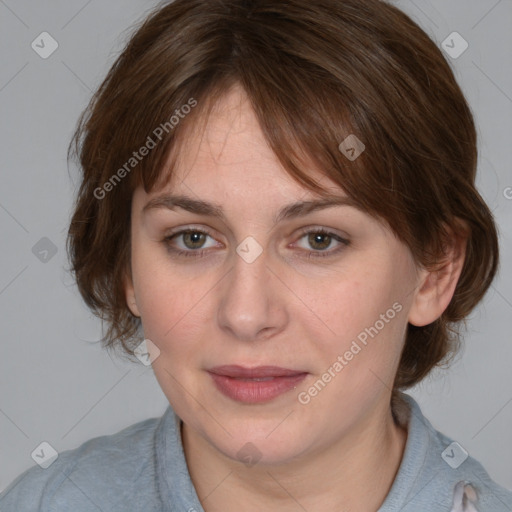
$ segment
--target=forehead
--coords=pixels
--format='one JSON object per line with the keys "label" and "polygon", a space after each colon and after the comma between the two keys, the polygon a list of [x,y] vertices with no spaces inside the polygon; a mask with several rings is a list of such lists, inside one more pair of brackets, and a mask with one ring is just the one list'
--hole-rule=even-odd
{"label": "forehead", "polygon": [[[155,189],[150,195],[153,196],[164,191],[185,191],[202,195],[216,196],[220,198],[227,192],[235,193],[242,199],[244,195],[265,194],[279,190],[286,196],[299,196],[311,198],[318,196],[292,177],[284,168],[266,140],[250,101],[243,89],[239,86],[234,86],[216,102],[207,118],[203,116],[186,126],[175,148],[175,155],[174,165],[168,163],[163,171],[171,174],[171,178],[165,187]],[[320,183],[330,195],[345,195],[340,187],[304,157],[303,170]]]}
{"label": "forehead", "polygon": [[320,194],[310,189],[293,177],[283,166],[267,141],[248,97],[240,87],[234,87],[213,105],[208,117],[201,114],[192,122],[185,125],[176,148],[174,166],[169,161],[162,173],[170,173],[171,178],[164,186],[156,187],[148,194],[140,187],[135,191],[133,207],[144,219],[148,213],[172,211],[187,211],[253,229],[259,229],[264,225],[274,226],[283,221],[300,218],[317,211],[343,206],[343,217],[358,225],[371,226],[386,231],[387,226],[370,216],[342,187],[314,165],[303,153],[299,153],[303,161],[302,170],[316,181],[324,191]]}

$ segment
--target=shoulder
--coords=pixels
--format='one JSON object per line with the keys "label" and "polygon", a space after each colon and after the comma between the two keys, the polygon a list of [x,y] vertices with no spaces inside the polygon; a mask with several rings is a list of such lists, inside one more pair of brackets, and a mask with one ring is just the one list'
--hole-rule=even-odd
{"label": "shoulder", "polygon": [[[4,491],[0,497],[0,508],[1,512],[50,511],[55,512],[69,510],[79,512],[93,510],[121,510],[120,503],[141,499],[141,491],[148,498],[155,483],[155,433],[162,418],[151,418],[130,426],[114,434],[93,438],[75,449],[61,452],[50,466],[45,469],[36,465],[18,476]],[[152,510],[144,507],[140,509]]]}
{"label": "shoulder", "polygon": [[411,492],[410,498],[414,497],[410,504],[416,507],[430,504],[439,507],[431,510],[446,510],[472,512],[481,511],[508,512],[512,511],[512,492],[493,481],[480,462],[471,456],[461,444],[435,429],[430,422],[422,413],[418,405],[409,395],[404,396],[410,406],[411,415],[409,426],[415,430],[409,434],[414,442],[410,451],[415,453],[417,476],[416,484]]}

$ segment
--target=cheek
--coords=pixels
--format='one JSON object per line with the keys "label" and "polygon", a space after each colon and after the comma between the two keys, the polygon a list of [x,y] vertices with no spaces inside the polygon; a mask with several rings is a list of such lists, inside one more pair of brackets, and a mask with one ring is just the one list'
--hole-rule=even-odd
{"label": "cheek", "polygon": [[399,361],[407,320],[408,297],[399,281],[394,274],[394,268],[391,263],[371,266],[362,261],[360,265],[352,268],[350,273],[318,281],[316,286],[311,286],[310,282],[303,281],[301,286],[297,283],[296,293],[303,299],[305,315],[297,314],[298,321],[302,323],[301,329],[307,333],[317,361],[322,361],[323,369],[320,364],[317,369],[323,372],[332,366],[341,356],[344,376],[338,382],[348,379],[355,386],[369,379],[369,370],[382,377],[385,382],[392,380],[394,371]]}
{"label": "cheek", "polygon": [[181,346],[187,347],[198,333],[206,315],[205,306],[207,301],[201,301],[208,291],[208,282],[191,282],[175,275],[166,277],[156,272],[148,272],[143,285],[139,290],[139,308],[146,338],[154,339],[159,346],[161,350],[166,350],[172,346],[172,341],[179,339]]}
{"label": "cheek", "polygon": [[[202,345],[205,339],[205,328],[211,329],[212,309],[212,299],[219,281],[219,274],[212,271],[201,270],[192,263],[183,265],[172,265],[164,250],[154,246],[134,251],[132,255],[133,276],[138,305],[145,337],[154,342],[158,347],[164,360],[173,365],[177,362],[181,365],[190,361],[199,353],[198,345]],[[210,325],[206,327],[207,320]]]}
{"label": "cheek", "polygon": [[366,328],[372,326],[388,309],[392,308],[393,303],[403,298],[393,279],[387,277],[387,272],[381,266],[382,272],[370,274],[354,268],[352,272],[337,276],[330,276],[315,283],[305,280],[297,280],[294,287],[294,291],[304,305],[304,311],[309,310],[310,316],[316,318],[316,323],[323,326],[325,332],[344,339],[355,337]]}

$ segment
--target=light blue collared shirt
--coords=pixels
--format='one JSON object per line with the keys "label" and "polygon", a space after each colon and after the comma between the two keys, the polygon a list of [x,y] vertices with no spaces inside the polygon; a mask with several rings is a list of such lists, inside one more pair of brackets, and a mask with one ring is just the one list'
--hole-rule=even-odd
{"label": "light blue collared shirt", "polygon": [[[76,449],[62,452],[48,468],[32,467],[16,478],[0,496],[0,512],[15,512],[204,512],[190,477],[183,449],[179,419],[170,406],[161,418],[152,418],[130,426],[115,434],[91,439]],[[462,447],[436,430],[424,416],[415,400],[407,394],[402,394],[406,407],[400,419],[407,426],[408,436],[403,458],[392,488],[378,512],[512,512],[512,493],[492,481],[480,463],[468,456]]]}

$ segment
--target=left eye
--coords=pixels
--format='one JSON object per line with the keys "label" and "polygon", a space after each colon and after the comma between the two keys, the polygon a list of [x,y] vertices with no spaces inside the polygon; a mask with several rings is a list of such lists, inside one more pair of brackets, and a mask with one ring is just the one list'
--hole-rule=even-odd
{"label": "left eye", "polygon": [[[310,231],[303,233],[299,240],[305,240],[309,247],[302,247],[306,250],[310,250],[312,247],[311,256],[326,256],[337,252],[350,243],[345,239],[336,234],[322,230],[317,230],[315,231]],[[337,247],[331,250],[327,251],[332,245],[337,243]]]}

